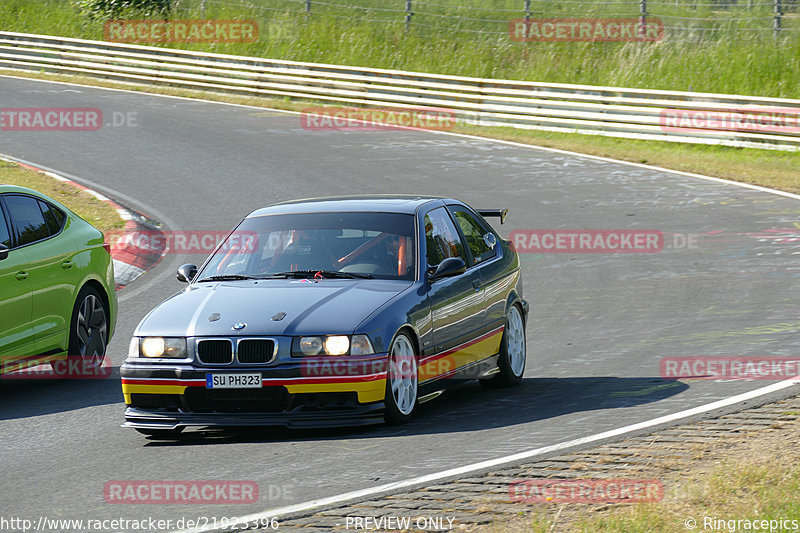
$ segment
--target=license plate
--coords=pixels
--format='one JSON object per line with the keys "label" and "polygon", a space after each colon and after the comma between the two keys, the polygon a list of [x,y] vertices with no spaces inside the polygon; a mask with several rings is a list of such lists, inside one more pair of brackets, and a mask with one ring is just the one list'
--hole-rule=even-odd
{"label": "license plate", "polygon": [[226,388],[262,388],[262,375],[257,373],[218,373],[216,374],[206,374],[206,388],[210,389],[213,388],[219,389]]}

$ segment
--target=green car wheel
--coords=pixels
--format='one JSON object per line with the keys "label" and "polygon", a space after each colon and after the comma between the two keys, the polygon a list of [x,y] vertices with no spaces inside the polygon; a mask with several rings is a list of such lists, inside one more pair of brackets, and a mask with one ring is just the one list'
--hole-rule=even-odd
{"label": "green car wheel", "polygon": [[104,359],[108,342],[108,312],[102,297],[97,290],[89,286],[85,286],[79,294],[72,315],[68,354],[75,356],[80,356],[84,366],[88,368],[95,368],[101,365]]}

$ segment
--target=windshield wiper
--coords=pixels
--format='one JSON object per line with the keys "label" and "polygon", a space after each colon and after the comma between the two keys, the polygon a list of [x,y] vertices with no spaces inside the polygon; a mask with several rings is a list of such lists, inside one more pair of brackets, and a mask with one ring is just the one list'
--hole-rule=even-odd
{"label": "windshield wiper", "polygon": [[[198,280],[198,282],[217,281],[226,281],[243,280],[264,279],[268,279],[268,277],[249,276],[247,275],[229,274],[231,275],[217,275],[211,276]],[[285,277],[284,275],[279,277]]]}
{"label": "windshield wiper", "polygon": [[307,277],[314,277],[318,274],[324,278],[334,278],[353,279],[357,278],[364,279],[373,279],[373,275],[369,274],[355,273],[327,270],[299,270],[297,271],[281,272],[274,275],[278,276],[297,277],[309,278]]}

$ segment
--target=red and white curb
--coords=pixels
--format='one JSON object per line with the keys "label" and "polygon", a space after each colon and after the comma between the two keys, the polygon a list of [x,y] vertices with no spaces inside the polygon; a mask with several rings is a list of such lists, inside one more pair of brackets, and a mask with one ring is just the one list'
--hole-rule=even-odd
{"label": "red and white curb", "polygon": [[111,250],[116,288],[118,290],[129,284],[157,264],[163,256],[163,252],[154,253],[152,249],[141,249],[136,246],[137,239],[132,238],[138,233],[144,231],[151,233],[159,231],[153,225],[145,222],[146,218],[142,215],[126,208],[104,195],[90,188],[51,171],[44,170],[10,158],[0,157],[3,160],[42,174],[75,187],[91,195],[114,208],[120,217],[125,223],[124,229],[120,232],[120,236],[112,245]]}

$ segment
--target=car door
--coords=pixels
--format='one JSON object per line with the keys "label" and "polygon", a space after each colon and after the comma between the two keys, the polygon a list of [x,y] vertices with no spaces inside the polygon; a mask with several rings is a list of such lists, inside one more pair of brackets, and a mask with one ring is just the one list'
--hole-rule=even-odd
{"label": "car door", "polygon": [[32,306],[31,287],[25,250],[15,246],[7,217],[7,211],[3,209],[3,202],[0,196],[0,243],[10,249],[7,257],[0,260],[0,361],[2,365],[2,371],[9,370],[8,364],[15,360],[24,358],[34,353],[34,336],[32,324]]}
{"label": "car door", "polygon": [[[485,328],[487,332],[494,331],[505,323],[506,304],[512,280],[508,275],[507,266],[501,260],[501,247],[497,236],[480,217],[464,205],[452,204],[447,206],[460,231],[475,269],[480,273],[481,285],[486,311]],[[501,337],[496,336],[497,347]]]}
{"label": "car door", "polygon": [[424,217],[425,262],[429,273],[445,259],[452,257],[462,258],[468,266],[464,273],[426,283],[428,305],[431,313],[433,347],[430,354],[420,360],[420,383],[431,379],[452,376],[455,370],[473,363],[475,358],[472,347],[481,334],[485,320],[483,296],[480,290],[480,271],[469,267],[469,259],[460,236],[450,215],[445,206],[431,209]]}
{"label": "car door", "polygon": [[62,230],[67,216],[50,204],[32,196],[21,194],[7,194],[4,200],[13,226],[16,232],[18,245],[26,252],[31,294],[32,321],[36,353],[44,353],[68,348],[66,338],[70,321],[79,267],[72,260],[76,246]]}

